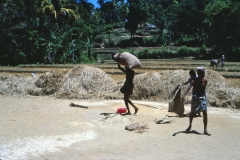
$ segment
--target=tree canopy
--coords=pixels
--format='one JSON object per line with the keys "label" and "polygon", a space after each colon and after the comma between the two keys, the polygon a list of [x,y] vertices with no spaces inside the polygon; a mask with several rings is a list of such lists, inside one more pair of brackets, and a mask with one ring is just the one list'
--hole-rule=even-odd
{"label": "tree canopy", "polygon": [[[11,65],[45,63],[81,63],[93,61],[93,57],[92,41],[104,32],[108,32],[104,28],[105,26],[120,27],[124,27],[133,38],[138,29],[143,27],[146,23],[156,25],[158,38],[156,45],[168,44],[173,42],[177,45],[183,45],[192,40],[191,46],[196,47],[204,45],[221,54],[224,53],[230,55],[227,57],[233,57],[240,54],[240,46],[238,42],[240,35],[240,2],[237,0],[138,0],[111,0],[113,1],[98,0],[99,7],[97,8],[92,4],[86,0],[20,0],[16,1],[12,0],[1,0],[0,3],[0,65]],[[108,33],[109,38],[110,40],[110,31]]]}

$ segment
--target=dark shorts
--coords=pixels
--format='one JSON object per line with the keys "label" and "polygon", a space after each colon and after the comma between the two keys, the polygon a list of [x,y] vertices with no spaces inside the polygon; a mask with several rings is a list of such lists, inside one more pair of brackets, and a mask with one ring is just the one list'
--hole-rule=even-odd
{"label": "dark shorts", "polygon": [[121,87],[120,91],[121,93],[131,95],[133,92],[134,85],[133,84],[129,84],[123,83],[125,84]]}
{"label": "dark shorts", "polygon": [[196,112],[194,113],[202,111],[207,111],[207,104],[206,97],[197,97],[193,96],[192,98],[191,105],[191,112]]}

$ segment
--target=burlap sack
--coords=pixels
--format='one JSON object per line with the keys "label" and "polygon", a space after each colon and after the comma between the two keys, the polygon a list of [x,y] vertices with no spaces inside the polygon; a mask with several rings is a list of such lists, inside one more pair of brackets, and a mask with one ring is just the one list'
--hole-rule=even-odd
{"label": "burlap sack", "polygon": [[120,64],[125,66],[126,67],[130,69],[137,69],[141,68],[141,63],[137,57],[128,52],[124,52],[120,54],[120,53],[115,54],[114,56],[114,60]]}
{"label": "burlap sack", "polygon": [[181,86],[178,86],[174,89],[175,93],[171,102],[169,102],[168,112],[174,112],[180,116],[182,116],[185,110],[184,105],[184,103],[181,98]]}

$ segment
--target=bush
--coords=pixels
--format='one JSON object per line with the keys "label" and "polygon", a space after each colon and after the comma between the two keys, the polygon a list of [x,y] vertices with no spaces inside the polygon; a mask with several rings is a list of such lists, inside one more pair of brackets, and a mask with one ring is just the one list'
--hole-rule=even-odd
{"label": "bush", "polygon": [[199,50],[199,54],[196,55],[196,59],[204,59],[202,58],[206,57],[207,53],[206,49],[206,45],[202,45],[202,46]]}
{"label": "bush", "polygon": [[81,64],[82,63],[91,63],[92,60],[88,58],[86,54],[82,53],[81,52],[79,59]]}
{"label": "bush", "polygon": [[153,51],[150,56],[152,60],[153,59],[160,59],[158,58],[162,57],[161,52],[157,51]]}
{"label": "bush", "polygon": [[185,45],[189,47],[195,47],[200,46],[200,43],[196,38],[192,37],[181,36],[176,42],[176,45],[181,46]]}
{"label": "bush", "polygon": [[143,59],[158,59],[171,58],[175,58],[177,55],[171,51],[169,50],[163,49],[156,51],[151,52],[149,49],[145,49],[145,50],[139,52],[138,54],[138,58]]}
{"label": "bush", "polygon": [[19,50],[17,50],[17,52],[14,56],[14,58],[16,62],[16,64],[25,64],[26,62],[26,55],[22,52]]}
{"label": "bush", "polygon": [[240,55],[239,57],[240,53],[240,47],[234,47],[230,50],[232,51],[230,53],[232,54],[227,54],[226,52],[227,56],[226,58],[228,59],[226,60],[236,61],[234,62],[238,61],[239,63],[240,59]]}
{"label": "bush", "polygon": [[128,39],[124,40],[120,40],[122,41],[118,42],[117,46],[121,48],[125,48],[129,47],[130,40]]}
{"label": "bush", "polygon": [[177,51],[177,56],[180,57],[190,57],[188,56],[196,57],[199,53],[199,49],[193,49],[189,47],[185,46],[180,47]]}
{"label": "bush", "polygon": [[101,47],[101,43],[94,43],[92,44],[93,48],[100,48]]}
{"label": "bush", "polygon": [[157,56],[159,60],[161,57],[161,59],[168,58],[176,58],[176,54],[170,50],[162,49],[160,50],[158,50],[157,53],[156,58]]}
{"label": "bush", "polygon": [[150,38],[143,38],[143,42],[142,46],[145,47],[145,46],[150,47],[154,47],[158,45],[157,38],[158,37],[152,37]]}
{"label": "bush", "polygon": [[145,49],[139,52],[138,53],[138,58],[143,59],[149,59],[150,57],[150,53],[148,49]]}
{"label": "bush", "polygon": [[149,33],[151,35],[159,35],[159,30],[150,30]]}
{"label": "bush", "polygon": [[131,45],[131,47],[139,47],[139,45],[137,41],[133,41]]}
{"label": "bush", "polygon": [[[130,43],[133,45],[137,44],[136,43],[137,41],[138,46],[142,46],[143,40],[143,38],[141,37],[134,37],[130,40],[135,43]],[[135,46],[131,46],[129,47],[133,47]],[[135,40],[136,42],[134,42]]]}
{"label": "bush", "polygon": [[118,42],[117,47],[123,48],[132,47],[136,47],[141,46],[142,42],[142,37],[133,37],[135,38],[124,40],[120,40],[122,41]]}
{"label": "bush", "polygon": [[136,33],[136,35],[143,36],[151,36],[151,35],[149,32],[145,32],[144,31]]}
{"label": "bush", "polygon": [[110,41],[109,43],[109,47],[114,47],[115,45],[114,41]]}
{"label": "bush", "polygon": [[98,43],[102,43],[104,38],[103,36],[99,35],[100,36],[96,36],[93,41],[93,42]]}

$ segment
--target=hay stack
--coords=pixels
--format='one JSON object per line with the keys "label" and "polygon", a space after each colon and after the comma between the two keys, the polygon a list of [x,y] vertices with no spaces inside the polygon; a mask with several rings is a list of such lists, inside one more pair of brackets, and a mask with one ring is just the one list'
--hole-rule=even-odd
{"label": "hay stack", "polygon": [[0,74],[0,95],[9,96],[14,96],[19,97],[28,95],[28,89],[34,87],[34,83],[35,79],[31,77],[26,78],[26,77],[21,76],[17,75],[13,75],[2,73],[4,74]]}
{"label": "hay stack", "polygon": [[[92,99],[90,98],[99,99],[122,99],[123,95],[119,91],[120,87],[123,85],[124,81],[118,84],[107,74],[101,70],[97,68],[85,66],[80,66],[74,68],[66,74],[64,71],[56,72],[46,72],[37,79],[32,77],[25,77],[17,75],[4,74],[0,74],[0,95],[13,96],[40,95],[48,95],[52,94],[58,98],[72,98],[85,99],[83,98]],[[180,70],[168,70],[170,71],[156,72],[152,72],[136,75],[134,79],[134,92],[130,99],[145,99],[158,101],[169,102],[172,98],[172,94],[177,85],[187,80],[189,76],[188,71]],[[221,76],[218,72],[211,70],[206,70],[206,79],[208,80],[207,91],[207,97],[211,106],[222,107],[240,108],[240,90],[237,88],[232,88],[226,83],[225,78]],[[184,92],[187,86],[182,86],[182,93]],[[191,98],[191,90],[186,97]]]}
{"label": "hay stack", "polygon": [[189,76],[187,71],[179,70],[176,70],[172,71],[156,72],[152,72],[141,74],[136,76],[134,80],[134,87],[135,85],[133,97],[137,99],[151,99],[151,97],[153,97],[157,96],[159,100],[163,100],[165,101],[169,100],[169,96],[176,87],[179,84],[185,81],[188,77]]}
{"label": "hay stack", "polygon": [[224,77],[219,74],[218,72],[211,70],[207,70],[205,76],[208,81],[207,90],[206,89],[207,95],[207,97],[211,106],[222,107],[231,107],[236,108],[235,102],[234,102],[236,99],[236,97],[234,97],[235,91],[231,88],[229,86],[226,81]]}
{"label": "hay stack", "polygon": [[66,73],[66,71],[51,71],[43,74],[37,79],[35,83],[34,83],[36,87],[33,88],[29,90],[29,94],[32,95],[36,96],[43,95],[50,95],[55,93],[56,92],[57,92],[61,85],[63,77]]}
{"label": "hay stack", "polygon": [[[187,80],[189,76],[188,71],[179,70],[169,71],[159,72],[154,72],[146,73],[135,76],[134,83],[135,89],[134,87],[134,92],[132,96],[133,99],[146,99],[150,100],[152,99],[160,101],[164,101],[166,102],[171,100],[172,96],[177,85]],[[229,86],[226,82],[225,78],[221,76],[218,72],[211,70],[207,70],[205,76],[208,81],[207,90],[207,97],[211,106],[224,107],[240,108],[240,90],[231,88]],[[185,90],[188,85],[182,87],[182,95]],[[191,97],[191,90],[186,97]]]}
{"label": "hay stack", "polygon": [[72,70],[67,73],[63,79],[62,84],[56,95],[59,98],[76,98],[80,99],[89,98],[98,98],[105,94],[103,93],[111,92],[116,83],[110,76],[98,68],[85,66],[77,66],[79,67],[74,67]]}

